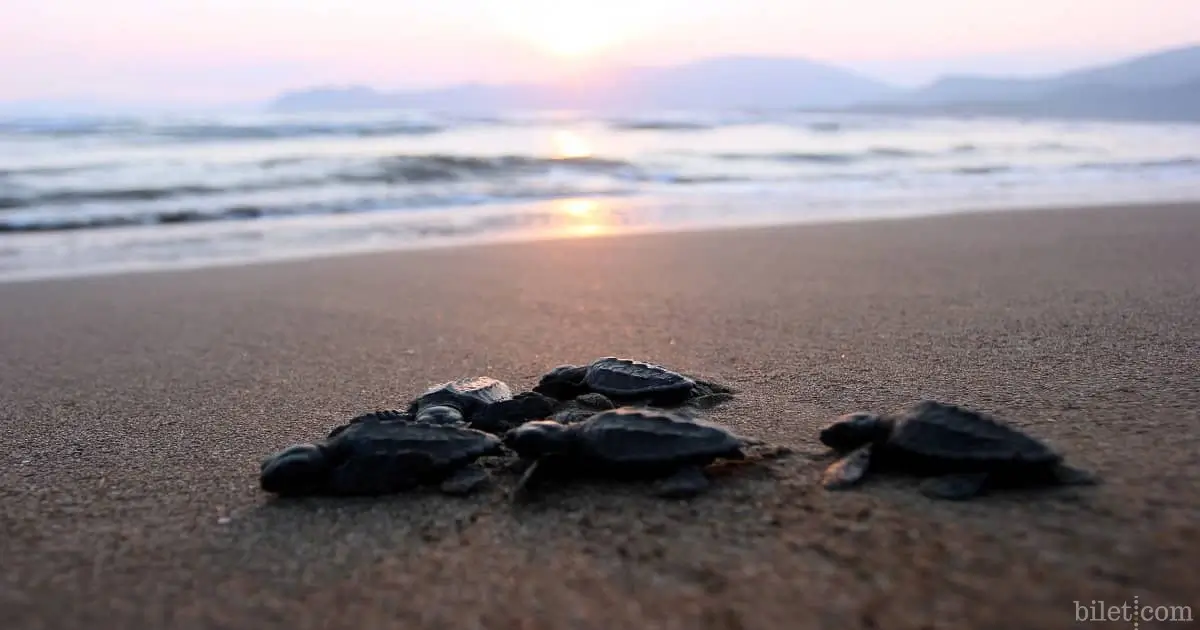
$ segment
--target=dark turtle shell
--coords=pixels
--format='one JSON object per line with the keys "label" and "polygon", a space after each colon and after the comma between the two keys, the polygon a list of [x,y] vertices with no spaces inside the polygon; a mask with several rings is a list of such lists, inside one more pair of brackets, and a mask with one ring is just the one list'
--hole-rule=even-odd
{"label": "dark turtle shell", "polygon": [[584,383],[589,366],[561,365],[554,368],[542,376],[532,391],[559,400],[567,400],[588,392]]}
{"label": "dark turtle shell", "polygon": [[479,430],[498,435],[529,421],[545,419],[551,416],[555,411],[558,401],[547,396],[534,392],[522,392],[507,400],[498,401],[482,407],[471,417],[470,427]]}
{"label": "dark turtle shell", "polygon": [[594,393],[586,393],[566,401],[556,408],[550,419],[563,424],[573,424],[587,419],[599,412],[614,409],[618,406],[602,394]]}
{"label": "dark turtle shell", "polygon": [[431,470],[451,469],[469,463],[482,456],[500,453],[500,439],[488,433],[464,427],[413,422],[362,422],[351,425],[325,445],[335,461],[347,461],[362,457],[386,456],[403,459],[410,457],[428,462]]}
{"label": "dark turtle shell", "polygon": [[588,419],[569,426],[576,444],[589,460],[619,466],[665,466],[705,465],[718,458],[739,459],[743,457],[742,451],[743,441],[726,428],[682,413],[646,408],[624,407],[594,414]]}
{"label": "dark turtle shell", "polygon": [[321,447],[330,466],[322,492],[338,495],[377,495],[401,491],[444,479],[483,456],[498,455],[503,452],[500,439],[492,435],[464,427],[410,422],[357,422],[349,425]]}
{"label": "dark turtle shell", "polygon": [[429,388],[415,399],[408,408],[408,412],[414,414],[419,421],[435,421],[440,414],[425,412],[436,407],[447,407],[458,410],[459,414],[449,414],[451,416],[460,415],[462,418],[450,418],[455,421],[462,420],[468,421],[480,409],[492,403],[513,399],[513,395],[509,386],[504,382],[488,376],[478,376],[446,382]]}
{"label": "dark turtle shell", "polygon": [[928,400],[917,403],[892,417],[894,423],[886,444],[889,449],[917,455],[932,461],[952,462],[969,460],[977,464],[1030,465],[1040,466],[1059,462],[1062,457],[1046,445],[1016,428],[989,415],[954,405]]}
{"label": "dark turtle shell", "polygon": [[561,365],[543,375],[532,391],[563,401],[567,401],[585,394],[600,394],[620,404],[674,408],[685,405],[698,408],[709,408],[731,400],[735,391],[725,385],[700,380],[648,362],[605,356],[585,366]]}
{"label": "dark turtle shell", "polygon": [[588,391],[602,394],[615,400],[647,400],[680,401],[685,400],[692,392],[697,384],[693,379],[658,365],[640,361],[610,357],[605,357],[590,364],[584,378],[584,384]]}
{"label": "dark turtle shell", "polygon": [[403,411],[390,409],[388,410],[379,410],[372,412],[366,413],[353,417],[344,424],[334,428],[328,435],[327,438],[332,438],[344,431],[351,425],[366,422],[412,422],[414,419],[410,413]]}

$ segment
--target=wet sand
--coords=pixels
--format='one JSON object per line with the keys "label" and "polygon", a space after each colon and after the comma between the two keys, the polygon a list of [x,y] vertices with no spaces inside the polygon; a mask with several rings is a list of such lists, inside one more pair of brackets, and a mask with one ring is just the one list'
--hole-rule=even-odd
{"label": "wet sand", "polygon": [[[0,285],[0,618],[5,628],[788,628],[1076,628],[1077,602],[1160,606],[1200,604],[1200,205],[1010,213],[703,233],[605,238],[395,253],[257,266]],[[743,393],[712,416],[742,432],[794,448],[791,456],[724,472],[709,494],[687,502],[654,499],[639,485],[575,484],[516,512],[504,500],[515,478],[498,472],[493,489],[465,499],[420,493],[375,500],[274,501],[256,488],[259,458],[289,443],[315,438],[356,412],[399,405],[431,382],[486,372],[524,389],[549,367],[611,354],[646,358],[736,387]],[[847,410],[895,408],[925,396],[982,408],[1026,428],[1104,478],[1102,486],[1005,492],[962,503],[932,501],[917,493],[912,479],[875,476],[859,489],[830,494],[816,484],[831,456],[814,439],[821,424]],[[1140,628],[1187,626],[1142,621]],[[1125,621],[1088,627],[1132,628]]]}

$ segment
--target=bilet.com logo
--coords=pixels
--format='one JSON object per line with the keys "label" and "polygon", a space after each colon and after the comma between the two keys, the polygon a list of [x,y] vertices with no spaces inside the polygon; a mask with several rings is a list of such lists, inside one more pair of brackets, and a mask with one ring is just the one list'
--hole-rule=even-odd
{"label": "bilet.com logo", "polygon": [[1150,630],[1168,623],[1189,623],[1194,621],[1192,606],[1183,605],[1149,605],[1140,601],[1138,596],[1134,596],[1132,601],[1117,602],[1104,600],[1075,601],[1075,622],[1128,622],[1134,630]]}

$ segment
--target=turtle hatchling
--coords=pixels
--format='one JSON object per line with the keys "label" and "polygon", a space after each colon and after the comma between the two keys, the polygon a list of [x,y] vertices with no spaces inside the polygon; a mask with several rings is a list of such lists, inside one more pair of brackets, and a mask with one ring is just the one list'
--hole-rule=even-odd
{"label": "turtle hatchling", "polygon": [[415,419],[409,412],[390,409],[388,410],[380,410],[359,415],[352,418],[342,425],[336,427],[327,435],[327,439],[332,438],[344,431],[352,425],[367,422],[411,422]]}
{"label": "turtle hatchling", "polygon": [[571,399],[586,393],[599,393],[619,404],[661,407],[674,407],[686,404],[697,407],[711,407],[731,399],[733,391],[726,387],[692,378],[658,365],[645,362],[614,357],[603,357],[583,366],[571,365],[558,366],[542,376],[534,391],[561,400]]}
{"label": "turtle hatchling", "polygon": [[482,408],[493,403],[513,399],[513,394],[507,384],[494,378],[486,376],[480,376],[455,380],[431,387],[412,401],[407,411],[414,415],[417,422],[440,424],[456,424],[469,422],[473,415]]}
{"label": "turtle hatchling", "polygon": [[321,443],[293,445],[267,458],[261,465],[260,485],[264,491],[284,496],[316,495],[365,496],[395,493],[437,483],[446,494],[469,494],[491,478],[476,462],[479,457],[503,454],[502,441],[498,437],[462,426],[413,422],[406,419],[391,420],[377,418],[347,424]]}
{"label": "turtle hatchling", "polygon": [[861,412],[844,415],[821,431],[820,442],[845,455],[826,469],[822,481],[824,487],[833,491],[858,484],[870,472],[888,470],[928,477],[920,486],[921,493],[933,498],[956,500],[969,499],[991,488],[1045,485],[1090,485],[1099,482],[1092,474],[1065,464],[1062,456],[1043,443],[1012,426],[986,414],[931,400],[916,403],[896,414],[884,415]]}
{"label": "turtle hatchling", "polygon": [[616,408],[615,404],[601,394],[588,393],[569,400],[561,401],[533,391],[516,394],[512,399],[486,405],[473,415],[469,427],[499,435],[528,422],[536,420],[552,420],[560,423],[567,424],[584,420],[599,412]]}
{"label": "turtle hatchling", "polygon": [[718,459],[746,459],[743,447],[747,443],[724,427],[675,411],[647,408],[624,407],[598,413],[581,422],[566,424],[553,421],[531,421],[506,433],[503,442],[522,459],[530,463],[513,492],[514,501],[528,499],[531,489],[544,480],[559,477],[596,476],[620,479],[650,479],[656,482],[655,495],[671,498],[685,498],[704,492],[711,484],[702,468]]}
{"label": "turtle hatchling", "polygon": [[502,436],[507,431],[529,421],[549,418],[559,405],[559,401],[535,392],[522,392],[507,400],[498,401],[484,406],[473,415],[470,422],[471,428]]}
{"label": "turtle hatchling", "polygon": [[618,408],[613,402],[601,394],[595,393],[587,393],[561,403],[555,410],[549,419],[565,424],[573,424],[587,419],[599,412]]}

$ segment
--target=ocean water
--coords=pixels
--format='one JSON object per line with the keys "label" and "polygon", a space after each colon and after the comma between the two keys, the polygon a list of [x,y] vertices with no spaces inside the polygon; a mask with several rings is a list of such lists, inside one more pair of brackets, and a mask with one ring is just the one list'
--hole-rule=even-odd
{"label": "ocean water", "polygon": [[563,112],[537,112],[468,118],[412,113],[329,115],[251,115],[106,118],[0,119],[0,278],[7,280],[128,270],[199,266],[366,251],[508,240],[577,237],[644,231],[697,229],[1068,205],[1200,200],[1200,126],[849,115],[667,112],[606,118]]}

